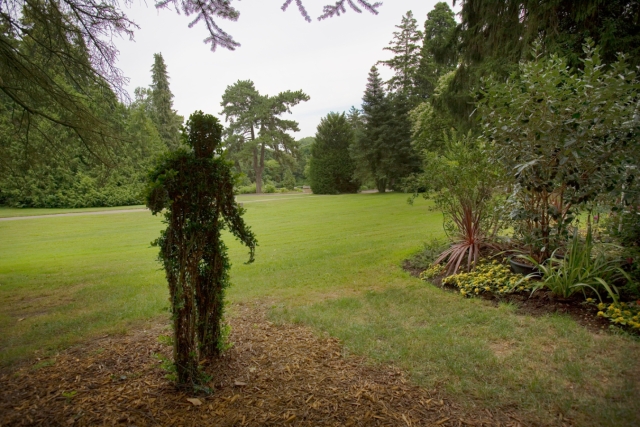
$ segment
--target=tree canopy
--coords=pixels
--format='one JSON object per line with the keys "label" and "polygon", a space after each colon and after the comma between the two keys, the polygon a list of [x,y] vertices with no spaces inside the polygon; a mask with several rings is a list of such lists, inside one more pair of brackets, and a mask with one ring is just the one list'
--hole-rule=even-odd
{"label": "tree canopy", "polygon": [[352,193],[358,190],[359,184],[353,177],[355,166],[350,156],[349,149],[354,139],[354,132],[344,113],[339,114],[332,112],[322,119],[318,126],[315,141],[311,148],[310,171],[310,183],[312,191],[316,194]]}
{"label": "tree canopy", "polygon": [[[115,0],[9,0],[0,2],[0,92],[2,103],[21,121],[5,123],[28,139],[34,132],[45,133],[45,126],[68,129],[78,137],[87,151],[107,164],[109,159],[100,153],[102,149],[122,139],[117,127],[91,108],[91,104],[100,103],[105,96],[114,93],[122,100],[129,99],[124,87],[126,79],[116,65],[118,51],[113,41],[117,37],[133,38],[137,26],[122,10],[123,1]],[[228,0],[157,0],[155,8],[171,8],[193,18],[189,27],[202,23],[210,34],[205,40],[213,52],[220,47],[233,50],[241,45],[219,26],[219,20],[237,21],[239,13]],[[339,0],[333,5],[326,5],[319,20],[345,13],[347,3],[356,13],[365,10],[376,15],[381,4],[362,0]],[[21,50],[26,43],[35,46],[42,51],[47,63],[58,64],[52,68]],[[302,1],[295,0],[304,19],[310,20]],[[55,68],[64,70],[65,79],[61,80]],[[281,9],[286,10],[293,0],[286,0]],[[32,119],[39,116],[39,122]]]}
{"label": "tree canopy", "polygon": [[293,166],[297,145],[295,139],[287,132],[299,130],[297,122],[279,117],[285,113],[291,113],[291,108],[302,102],[309,100],[309,96],[300,90],[282,92],[275,96],[262,95],[256,90],[253,82],[249,80],[243,81],[239,80],[233,86],[228,86],[224,94],[221,104],[225,118],[230,123],[226,145],[231,157],[250,161],[254,173],[257,193],[262,193],[262,181],[267,151],[270,151],[274,158],[282,164]]}

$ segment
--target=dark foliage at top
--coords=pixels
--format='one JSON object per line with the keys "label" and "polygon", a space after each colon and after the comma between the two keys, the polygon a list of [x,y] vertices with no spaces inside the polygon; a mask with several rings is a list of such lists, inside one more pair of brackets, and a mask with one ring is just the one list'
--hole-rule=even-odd
{"label": "dark foliage at top", "polygon": [[[128,99],[125,90],[126,79],[115,65],[118,52],[113,40],[122,36],[132,38],[137,26],[121,9],[131,1],[105,0],[7,0],[0,2],[0,94],[3,102],[21,119],[12,125],[28,137],[31,131],[45,133],[44,123],[72,130],[91,154],[108,164],[108,157],[100,155],[101,149],[121,139],[116,126],[91,109],[89,104],[100,102],[104,92],[114,91],[122,99]],[[218,25],[218,19],[237,20],[240,14],[231,4],[231,0],[162,0],[155,3],[156,8],[172,8],[194,18],[188,26],[204,23],[210,35],[204,40],[214,52],[218,47],[233,50],[241,45]],[[22,43],[30,43],[42,50],[49,60],[61,65],[70,82],[61,82],[47,65],[20,51]],[[344,10],[344,0],[326,8],[323,17],[338,15]],[[358,0],[358,4],[374,14],[381,4]],[[347,0],[354,10],[359,11],[355,3]],[[32,121],[33,117],[43,118],[44,122]],[[300,1],[297,1],[302,12],[308,18]],[[285,2],[284,10],[290,2]]]}

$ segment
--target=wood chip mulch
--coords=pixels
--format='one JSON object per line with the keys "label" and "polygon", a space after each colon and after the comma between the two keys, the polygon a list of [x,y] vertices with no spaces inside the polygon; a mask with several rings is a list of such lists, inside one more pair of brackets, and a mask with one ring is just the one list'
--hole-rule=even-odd
{"label": "wood chip mulch", "polygon": [[234,346],[220,359],[204,368],[213,377],[209,385],[214,390],[211,394],[179,391],[166,377],[156,354],[170,355],[171,348],[159,342],[158,336],[170,334],[166,326],[159,325],[124,336],[106,336],[62,352],[53,359],[0,373],[0,426],[32,425],[63,426],[80,425],[165,426],[281,426],[519,426],[524,424],[515,414],[478,409],[471,413],[435,392],[430,392],[409,383],[403,372],[389,365],[371,365],[362,358],[345,355],[340,343],[334,338],[320,337],[308,328],[299,325],[270,323],[266,318],[264,306],[257,304],[235,306],[231,322]]}

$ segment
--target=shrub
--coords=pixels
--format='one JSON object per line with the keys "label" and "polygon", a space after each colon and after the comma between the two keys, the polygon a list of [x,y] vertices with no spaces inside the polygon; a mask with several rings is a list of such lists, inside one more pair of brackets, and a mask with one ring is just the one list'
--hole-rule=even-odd
{"label": "shrub", "polygon": [[443,279],[443,284],[453,285],[460,289],[460,293],[464,296],[474,296],[486,292],[490,292],[496,295],[504,295],[515,292],[526,291],[532,290],[533,286],[531,278],[516,274],[511,273],[508,267],[495,261],[489,262],[479,263],[472,272],[462,273],[449,276]]}
{"label": "shrub", "polygon": [[216,117],[197,111],[189,117],[182,131],[183,139],[193,150],[182,147],[163,155],[149,173],[145,196],[147,206],[154,215],[162,213],[167,227],[152,244],[160,248],[158,259],[163,263],[169,288],[173,326],[173,351],[177,380],[182,385],[206,382],[200,370],[200,360],[218,356],[227,346],[228,329],[223,322],[225,288],[229,286],[229,273],[230,265],[225,244],[221,241],[221,232],[226,228],[250,250],[250,263],[254,258],[256,240],[254,235],[246,225],[242,217],[244,210],[236,202],[233,196],[233,180],[230,165],[223,156],[213,156],[219,153],[223,128]]}
{"label": "shrub", "polygon": [[266,184],[263,189],[263,192],[266,193],[275,193],[276,191],[276,189],[274,185],[272,184]]}
{"label": "shrub", "polygon": [[256,193],[256,187],[255,183],[247,186],[242,186],[238,188],[237,189],[238,194],[251,194]]}
{"label": "shrub", "polygon": [[513,198],[518,203],[513,212],[515,235],[527,245],[531,256],[541,263],[560,245],[570,239],[569,227],[576,218],[584,204],[611,192],[624,193],[629,184],[627,164],[637,164],[638,100],[639,81],[635,69],[627,65],[622,54],[616,62],[607,66],[601,62],[599,51],[589,40],[583,47],[584,55],[583,66],[578,70],[570,68],[567,59],[554,55],[547,58],[542,55],[542,44],[536,44],[533,53],[534,61],[520,63],[519,68],[508,80],[491,79],[487,81],[478,106],[478,114],[482,121],[485,135],[495,146],[495,157],[508,171],[514,171],[515,184]]}
{"label": "shrub", "polygon": [[430,268],[441,253],[449,247],[449,243],[445,241],[436,239],[434,239],[424,243],[424,247],[418,252],[407,259],[406,263],[412,268],[423,270]]}
{"label": "shrub", "polygon": [[593,290],[601,300],[599,290],[604,289],[614,301],[618,300],[619,293],[617,288],[613,283],[617,280],[630,278],[619,266],[619,260],[609,260],[601,251],[593,257],[593,239],[590,227],[583,243],[580,238],[576,229],[567,251],[563,259],[558,259],[555,255],[557,248],[546,263],[540,263],[530,256],[522,257],[535,265],[542,275],[541,281],[536,284],[533,291],[543,288],[549,289],[555,295],[567,299],[580,290],[584,292],[585,288]]}
{"label": "shrub", "polygon": [[[443,212],[445,230],[452,238],[452,245],[439,256],[434,263],[439,263],[446,260],[447,275],[456,274],[462,267],[469,271],[479,261],[481,248],[490,247],[499,230],[504,227],[504,216],[500,208],[501,204],[496,196],[497,190],[504,177],[503,171],[489,160],[489,146],[481,139],[475,138],[470,134],[462,135],[452,132],[451,137],[445,136],[446,145],[441,152],[424,152],[424,173],[418,181],[426,190],[435,190],[434,201],[437,208]],[[425,193],[423,197],[430,197],[430,193]]]}

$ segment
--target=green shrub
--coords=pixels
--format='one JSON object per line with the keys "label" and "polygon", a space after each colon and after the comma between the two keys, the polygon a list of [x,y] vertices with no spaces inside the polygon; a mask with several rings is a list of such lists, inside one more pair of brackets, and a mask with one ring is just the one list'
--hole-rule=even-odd
{"label": "green shrub", "polygon": [[590,228],[583,243],[580,238],[576,229],[567,251],[563,259],[558,259],[555,255],[557,249],[545,263],[539,263],[529,255],[522,257],[535,265],[542,275],[542,280],[535,285],[533,291],[543,288],[549,289],[554,295],[564,298],[569,298],[577,292],[587,289],[593,290],[601,300],[599,290],[605,290],[614,301],[618,300],[619,293],[617,287],[612,283],[621,279],[628,279],[628,275],[619,267],[620,261],[608,259],[601,251],[593,257],[593,238]]}
{"label": "green shrub", "polygon": [[237,193],[240,194],[251,194],[256,193],[256,187],[255,183],[247,186],[242,186],[237,188]]}
{"label": "green shrub", "polygon": [[441,253],[449,247],[449,243],[445,241],[436,239],[433,239],[424,243],[424,247],[418,252],[407,259],[406,263],[412,268],[423,270],[430,268]]}
{"label": "green shrub", "polygon": [[263,188],[263,193],[275,193],[276,191],[276,189],[274,185],[272,184],[266,184]]}

